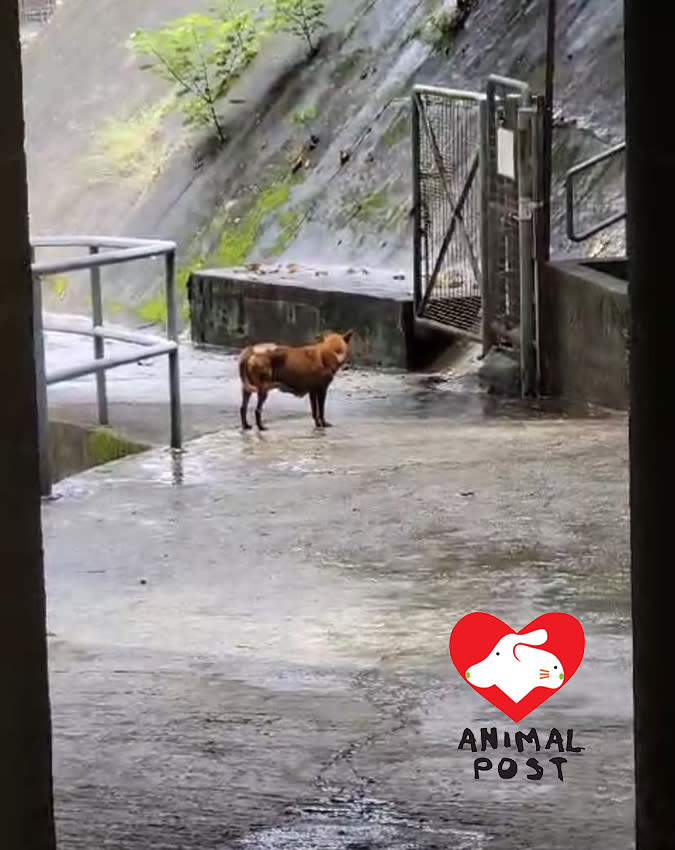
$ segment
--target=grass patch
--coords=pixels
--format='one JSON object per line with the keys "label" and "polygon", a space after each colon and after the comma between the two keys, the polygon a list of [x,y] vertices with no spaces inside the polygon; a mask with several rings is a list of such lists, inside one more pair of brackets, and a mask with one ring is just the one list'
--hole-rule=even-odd
{"label": "grass patch", "polygon": [[126,120],[110,119],[99,129],[94,141],[94,150],[90,160],[90,168],[93,180],[104,182],[124,181],[140,192],[145,190],[161,173],[169,157],[180,143],[173,134],[171,141],[162,138],[163,121],[173,107],[173,95],[154,105],[141,108]]}
{"label": "grass patch", "polygon": [[364,223],[372,222],[383,217],[383,213],[388,209],[389,205],[388,193],[385,189],[381,189],[363,197],[354,203],[351,209],[351,218]]}
{"label": "grass patch", "polygon": [[58,275],[50,279],[50,287],[54,295],[59,299],[63,299],[67,293],[69,285],[69,278],[64,275]]}
{"label": "grass patch", "polygon": [[404,112],[402,111],[391,123],[384,132],[381,137],[380,144],[386,148],[391,148],[399,141],[408,136],[409,132],[409,118],[407,110]]}
{"label": "grass patch", "polygon": [[274,212],[284,205],[290,197],[291,179],[286,178],[271,184],[258,195],[249,211],[245,214],[237,224],[226,225],[214,254],[214,260],[216,264],[222,267],[240,266],[246,261],[258,240],[263,222]]}
{"label": "grass patch", "polygon": [[448,9],[442,7],[436,10],[422,27],[419,34],[424,40],[433,45],[436,50],[443,50],[449,48],[460,31],[464,29],[467,20],[477,0],[457,0],[456,8]]}
{"label": "grass patch", "polygon": [[291,119],[292,123],[296,126],[305,128],[315,120],[317,116],[317,109],[313,104],[304,108],[299,109],[293,112]]}
{"label": "grass patch", "polygon": [[89,432],[86,451],[89,466],[96,466],[134,454],[144,450],[145,446],[130,441],[110,429],[101,427]]}
{"label": "grass patch", "polygon": [[167,307],[165,292],[159,292],[159,293],[143,302],[139,306],[136,311],[139,318],[148,323],[153,324],[165,324]]}
{"label": "grass patch", "polygon": [[272,256],[277,256],[283,252],[297,235],[300,225],[300,214],[298,210],[292,209],[282,212],[279,216],[278,221],[281,228],[281,231],[272,249]]}

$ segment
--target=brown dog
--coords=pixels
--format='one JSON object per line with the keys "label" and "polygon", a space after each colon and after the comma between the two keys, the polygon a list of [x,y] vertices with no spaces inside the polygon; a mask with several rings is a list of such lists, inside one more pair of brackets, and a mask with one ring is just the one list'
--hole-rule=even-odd
{"label": "brown dog", "polygon": [[239,371],[242,387],[241,424],[243,429],[251,429],[247,417],[248,404],[253,393],[257,393],[257,403],[255,413],[256,423],[259,430],[267,430],[262,421],[262,410],[269,391],[275,389],[302,397],[309,394],[312,416],[317,427],[330,427],[325,418],[325,402],[329,385],[349,354],[352,331],[345,333],[325,333],[318,337],[316,344],[298,347],[265,343],[249,346],[241,352],[239,360]]}

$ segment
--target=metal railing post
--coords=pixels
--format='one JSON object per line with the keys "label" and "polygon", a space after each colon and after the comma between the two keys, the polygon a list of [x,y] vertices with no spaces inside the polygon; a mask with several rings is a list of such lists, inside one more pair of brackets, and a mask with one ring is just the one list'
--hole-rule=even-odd
{"label": "metal railing post", "polygon": [[482,351],[483,355],[487,354],[490,346],[491,332],[489,325],[492,318],[490,311],[486,305],[491,303],[492,290],[490,238],[491,231],[490,220],[490,170],[489,165],[490,151],[488,111],[488,102],[487,98],[480,102],[479,113],[480,125],[479,129],[480,147],[479,155],[480,191],[480,237],[481,259],[481,294],[483,306],[482,313]]}
{"label": "metal railing post", "polygon": [[544,164],[542,153],[542,138],[545,102],[543,97],[539,95],[533,98],[534,114],[532,124],[532,141],[531,145],[534,209],[533,214],[534,252],[534,308],[534,332],[535,388],[536,396],[540,395],[542,386],[541,373],[540,301],[540,286],[542,267],[550,258],[550,235],[545,224],[546,206],[543,198],[546,193],[545,182],[543,178]]}
{"label": "metal railing post", "polygon": [[[169,367],[169,378],[171,433],[171,448],[176,449],[182,449],[182,432],[179,365],[179,355],[178,348],[168,353]],[[165,261],[165,277],[167,316],[167,336],[170,341],[178,343],[178,327],[177,304],[175,282],[175,251],[171,251],[166,254]]]}
{"label": "metal railing post", "polygon": [[534,395],[536,383],[536,370],[534,340],[534,263],[533,198],[532,143],[533,113],[531,107],[529,94],[524,93],[521,99],[521,106],[518,111],[517,153],[518,159],[518,212],[520,299],[520,324],[521,346],[520,350],[521,370],[521,393],[523,397]]}
{"label": "metal railing post", "polygon": [[49,497],[52,491],[51,468],[49,454],[49,436],[48,407],[45,360],[42,314],[42,281],[38,275],[33,274],[33,337],[36,383],[36,397],[38,420],[38,440],[40,487],[42,497]]}
{"label": "metal railing post", "polygon": [[413,208],[414,224],[413,247],[413,275],[414,311],[416,316],[422,300],[422,274],[421,265],[422,259],[421,240],[422,236],[421,229],[421,199],[420,182],[421,178],[420,169],[420,137],[419,104],[418,96],[413,92],[411,99],[412,162],[413,170]]}
{"label": "metal railing post", "polygon": [[[62,236],[34,239],[32,247],[86,247],[90,255],[37,263],[31,253],[34,282],[34,332],[37,390],[40,421],[40,440],[41,480],[43,494],[49,495],[51,488],[48,451],[47,386],[93,373],[97,378],[98,422],[108,425],[108,411],[105,372],[109,369],[165,355],[169,358],[170,405],[171,413],[171,446],[178,449],[182,447],[178,346],[178,313],[175,280],[175,243],[166,241],[90,236]],[[167,340],[103,326],[103,307],[100,268],[162,255],[166,259],[165,279],[167,312],[166,328]],[[94,337],[94,358],[78,365],[52,370],[47,375],[45,365],[40,276],[85,269],[90,271],[92,306],[92,324],[78,329],[67,322],[49,319],[47,328],[56,332],[84,334]],[[142,352],[106,355],[104,342],[105,337],[141,346]]]}
{"label": "metal railing post", "polygon": [[[92,308],[92,321],[94,327],[101,327],[103,323],[103,315],[101,281],[101,271],[99,266],[93,266],[90,270],[90,277]],[[109,420],[105,371],[98,371],[96,375],[98,420],[100,425],[109,425]],[[95,336],[93,342],[95,359],[103,359],[105,355],[105,343],[103,338]],[[99,247],[93,245],[88,248],[91,255],[99,254]]]}

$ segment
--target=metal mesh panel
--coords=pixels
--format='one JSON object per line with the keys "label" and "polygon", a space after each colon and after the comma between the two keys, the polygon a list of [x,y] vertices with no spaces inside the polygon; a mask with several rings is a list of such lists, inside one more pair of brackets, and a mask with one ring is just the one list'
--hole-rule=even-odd
{"label": "metal mesh panel", "polygon": [[480,138],[480,110],[478,101],[420,92],[417,103],[419,118],[419,178],[421,290],[424,294],[419,315],[439,322],[461,333],[480,339],[481,323],[480,256],[480,175],[478,165]]}

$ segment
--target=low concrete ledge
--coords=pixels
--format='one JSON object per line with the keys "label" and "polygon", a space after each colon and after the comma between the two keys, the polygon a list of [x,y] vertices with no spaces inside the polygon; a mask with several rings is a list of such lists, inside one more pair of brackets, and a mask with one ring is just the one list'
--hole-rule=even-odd
{"label": "low concrete ledge", "polygon": [[347,267],[310,267],[291,264],[276,266],[252,264],[243,269],[201,270],[192,274],[188,283],[192,338],[193,342],[237,349],[253,342],[274,341],[290,344],[307,344],[325,330],[345,331],[352,328],[355,333],[352,362],[363,366],[407,368],[411,363],[413,318],[411,282],[408,276],[398,271]]}
{"label": "low concrete ledge", "polygon": [[50,420],[48,428],[48,445],[50,469],[53,484],[65,478],[99,465],[147,450],[149,446],[127,439],[110,428],[94,426],[86,426],[58,420]]}
{"label": "low concrete ledge", "polygon": [[548,395],[583,401],[613,409],[626,410],[629,404],[628,351],[629,316],[626,260],[618,258],[603,260],[584,260],[551,262],[542,266],[540,278],[540,339],[543,391]]}

